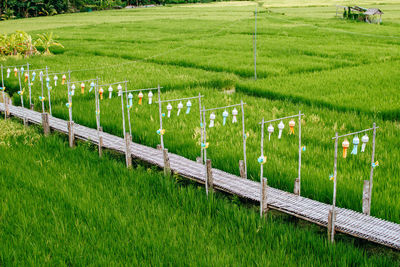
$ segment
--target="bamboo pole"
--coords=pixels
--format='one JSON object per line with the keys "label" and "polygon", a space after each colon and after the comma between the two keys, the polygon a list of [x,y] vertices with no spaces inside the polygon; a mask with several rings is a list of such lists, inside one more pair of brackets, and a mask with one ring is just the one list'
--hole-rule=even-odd
{"label": "bamboo pole", "polygon": [[24,107],[23,94],[21,80],[21,76],[20,78],[21,74],[21,70],[19,70],[18,73],[18,77],[20,90],[21,94],[20,93],[21,103],[21,107]]}
{"label": "bamboo pole", "polygon": [[31,110],[33,110],[34,107],[33,106],[31,92],[31,87],[30,72],[30,65],[31,64],[27,63],[27,69],[28,79],[27,83],[28,81],[29,97],[29,105]]}
{"label": "bamboo pole", "polygon": [[69,120],[71,124],[72,122],[72,97],[70,91],[70,78],[71,80],[70,76],[71,72],[69,70],[68,73],[68,79],[67,83],[68,97],[68,102],[70,103],[69,110]]}
{"label": "bamboo pole", "polygon": [[255,23],[254,40],[254,77],[256,81],[257,79],[257,66],[256,62],[257,48],[257,6],[255,9],[254,15],[255,13]]}
{"label": "bamboo pole", "polygon": [[241,100],[241,104],[242,118],[242,129],[243,143],[243,147],[244,165],[244,175],[247,180],[247,165],[246,148],[246,139],[245,126],[245,122],[244,107],[243,100]]}
{"label": "bamboo pole", "polygon": [[[158,95],[159,109],[159,113],[160,127],[160,131],[164,130],[163,129],[162,122],[162,112],[161,108],[162,110],[161,103],[161,96],[160,87],[158,84]],[[164,134],[160,133],[161,146],[163,150],[165,148],[164,145],[163,135]]]}
{"label": "bamboo pole", "polygon": [[[336,200],[337,180],[337,164],[338,144],[338,134],[336,131],[335,138],[335,145],[334,164],[334,170],[333,177],[334,181],[333,196],[332,211],[331,220],[330,238],[331,243],[334,243],[335,225],[335,216],[336,212],[335,210],[336,204]],[[329,217],[328,220],[329,222]]]}
{"label": "bamboo pole", "polygon": [[43,97],[44,99],[44,92],[43,77],[44,79],[43,74],[43,72],[41,71],[39,75],[40,75],[41,87],[41,93],[42,101],[41,99],[42,105],[42,113],[45,113],[45,107]]}
{"label": "bamboo pole", "polygon": [[[263,165],[261,162],[260,167],[260,186],[261,184],[260,193],[260,217],[262,217],[263,213],[263,207],[262,202],[263,190],[262,186],[263,180]],[[264,118],[262,119],[261,130],[261,156],[263,159],[264,155],[263,153],[264,135]]]}
{"label": "bamboo pole", "polygon": [[124,106],[124,102],[123,98],[122,89],[121,90],[121,96],[120,94],[121,99],[121,103],[122,119],[123,130],[124,138],[125,138],[126,129],[125,122],[125,117],[124,112],[125,114]]}
{"label": "bamboo pole", "polygon": [[[5,94],[4,83],[4,78],[3,69],[3,65],[1,65],[1,72],[2,86],[2,90],[3,102],[6,108],[6,105],[7,107]],[[7,112],[5,108],[4,117],[6,120],[7,118]]]}
{"label": "bamboo pole", "polygon": [[[48,97],[49,107],[49,111],[50,115],[52,115],[51,102],[51,94],[50,87],[51,89],[50,82],[49,80],[49,84],[47,90],[48,88]],[[48,68],[46,65],[46,79],[49,78],[48,73]]]}
{"label": "bamboo pole", "polygon": [[207,159],[207,151],[206,144],[207,140],[206,125],[205,115],[206,115],[205,107],[203,105],[203,130],[204,128],[203,137],[203,144],[205,144],[205,146],[203,149],[204,162],[205,174],[205,182],[206,194],[208,197],[208,190],[207,173],[207,165],[206,167]]}
{"label": "bamboo pole", "polygon": [[[199,99],[199,105],[200,121],[200,127],[201,137],[201,141],[200,143],[204,142],[203,141],[203,126],[202,128],[203,121],[202,116],[201,99],[201,95],[200,92],[198,97]],[[202,161],[203,157],[203,150],[201,146],[201,154],[200,156]]]}
{"label": "bamboo pole", "polygon": [[373,132],[372,147],[371,164],[369,186],[369,206],[368,211],[369,211],[368,215],[370,215],[371,205],[372,194],[373,180],[373,170],[374,172],[373,163],[376,161],[374,160],[375,154],[375,148],[376,130],[376,123],[373,123]]}
{"label": "bamboo pole", "polygon": [[299,131],[299,140],[298,151],[299,155],[298,164],[298,195],[301,195],[301,158],[302,154],[301,143],[302,145],[301,138],[301,111],[299,111],[298,123]]}
{"label": "bamboo pole", "polygon": [[125,92],[127,93],[125,93],[127,105],[127,110],[128,122],[129,132],[132,137],[131,123],[130,112],[130,107],[128,107],[129,103],[128,100],[127,85],[127,81],[125,81]]}

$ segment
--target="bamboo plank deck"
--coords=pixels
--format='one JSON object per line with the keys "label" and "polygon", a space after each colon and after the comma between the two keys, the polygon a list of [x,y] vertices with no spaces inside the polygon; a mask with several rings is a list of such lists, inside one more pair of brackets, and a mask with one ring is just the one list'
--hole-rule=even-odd
{"label": "bamboo plank deck", "polygon": [[[355,211],[342,208],[337,208],[337,218],[334,230],[350,235],[377,243],[400,250],[400,224],[398,224],[360,213]],[[322,226],[327,227],[328,221],[328,215],[331,205],[323,203],[274,188],[268,186],[268,207],[297,217]],[[260,183],[233,175],[217,169],[213,168],[214,188],[258,202],[260,201],[261,190]],[[172,171],[184,177],[186,177],[201,183],[205,183],[205,169],[204,165],[175,154],[169,153],[170,165]],[[131,148],[132,156],[160,167],[164,167],[163,152],[154,148],[131,142]],[[25,118],[31,123],[38,124],[42,123],[41,113],[24,108],[9,105],[10,115],[23,119]],[[99,135],[103,137],[103,147],[123,153],[125,153],[125,143],[124,139],[101,131]],[[99,139],[97,130],[80,125],[74,123],[74,131],[76,138],[88,141],[97,144]],[[68,133],[67,121],[50,116],[49,117],[50,128],[56,131],[64,133]],[[4,111],[4,104],[0,102],[0,111]]]}

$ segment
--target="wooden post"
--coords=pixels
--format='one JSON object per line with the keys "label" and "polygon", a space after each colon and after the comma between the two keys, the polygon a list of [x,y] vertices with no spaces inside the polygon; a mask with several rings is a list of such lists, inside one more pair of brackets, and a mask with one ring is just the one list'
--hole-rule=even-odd
{"label": "wooden post", "polygon": [[335,227],[336,216],[337,214],[335,210],[330,209],[328,215],[328,223],[327,227],[328,235],[328,239],[331,240],[332,243],[334,243]]}
{"label": "wooden post", "polygon": [[28,118],[24,117],[23,119],[23,123],[26,128],[28,125],[28,121],[29,123]]}
{"label": "wooden post", "polygon": [[[203,158],[205,166],[205,184],[206,194],[208,197],[208,183],[207,181],[208,177],[207,160],[207,150],[206,145],[203,149]],[[207,125],[205,117],[206,115],[205,107],[203,105],[203,110],[202,114],[203,118],[203,143],[206,144],[207,140],[207,136],[206,125]]]}
{"label": "wooden post", "polygon": [[31,110],[33,110],[33,106],[31,92],[31,85],[30,70],[30,65],[31,64],[27,63],[27,70],[28,78],[27,83],[28,81],[29,97],[29,105]]}
{"label": "wooden post", "polygon": [[373,123],[373,131],[372,148],[371,162],[370,171],[369,189],[369,211],[368,215],[370,215],[371,205],[372,194],[373,180],[373,176],[374,168],[372,164],[376,161],[374,160],[375,152],[375,148],[376,130],[376,123]]}
{"label": "wooden post", "polygon": [[[51,99],[50,82],[49,85],[47,89],[48,91],[48,95],[49,111],[50,115],[52,115],[51,103]],[[48,73],[48,68],[46,65],[46,79],[49,78]],[[47,82],[46,80],[46,84],[47,86]]]}
{"label": "wooden post", "polygon": [[300,179],[298,178],[296,178],[294,184],[294,194],[296,195],[300,195]]}
{"label": "wooden post", "polygon": [[296,180],[295,181],[295,187],[297,182],[298,183],[297,185],[298,187],[297,194],[295,189],[295,194],[300,195],[301,193],[301,159],[302,153],[301,144],[302,146],[301,137],[301,111],[299,111],[298,122],[299,132],[299,136],[298,153],[298,176]]}
{"label": "wooden post", "polygon": [[126,164],[127,168],[131,168],[132,166],[132,159],[130,147],[131,143],[131,137],[129,133],[125,133],[125,140],[126,150],[125,148]]}
{"label": "wooden post", "polygon": [[334,233],[335,225],[335,220],[336,216],[332,216],[332,214],[336,214],[335,208],[336,204],[336,198],[337,174],[337,162],[338,144],[338,134],[336,131],[335,138],[335,145],[334,164],[334,172],[333,176],[334,182],[333,195],[332,212],[330,213],[331,217],[328,216],[328,226],[330,221],[330,229],[328,228],[330,231],[330,236],[329,236],[331,243],[334,243],[334,237],[335,231]]}
{"label": "wooden post", "polygon": [[[127,107],[127,111],[128,122],[129,132],[132,137],[131,123],[130,112],[130,108],[132,107]],[[127,86],[127,81],[125,81],[125,93],[127,106],[129,105],[128,95]]]}
{"label": "wooden post", "polygon": [[246,178],[247,178],[247,165],[246,148],[246,139],[247,137],[245,131],[245,122],[244,109],[244,105],[243,100],[241,100],[241,104],[242,120],[242,131],[243,141],[243,145],[244,169],[244,176],[241,177]]}
{"label": "wooden post", "polygon": [[68,121],[67,123],[68,129],[69,145],[71,148],[74,147],[75,143],[74,128],[74,122],[72,122]]}
{"label": "wooden post", "polygon": [[[164,130],[163,129],[162,120],[162,112],[161,108],[162,110],[161,103],[161,96],[160,87],[158,84],[158,97],[159,109],[160,131]],[[161,145],[162,149],[164,149],[164,145],[163,134],[160,134]]]}
{"label": "wooden post", "polygon": [[213,191],[213,183],[212,166],[210,158],[209,160],[208,158],[206,162],[207,173],[207,177],[206,177],[207,179],[206,184],[207,182],[207,186],[212,193]]}
{"label": "wooden post", "polygon": [[9,105],[9,99],[6,95],[4,98],[5,99],[4,103],[5,107],[5,120],[10,116]]}
{"label": "wooden post", "polygon": [[368,215],[370,214],[369,199],[369,195],[370,191],[369,186],[369,180],[364,180],[363,189],[362,206],[362,211],[363,213]]}
{"label": "wooden post", "polygon": [[42,118],[42,123],[44,134],[45,135],[49,135],[50,133],[49,116],[49,114],[47,113],[43,113],[41,114]]}
{"label": "wooden post", "polygon": [[[262,188],[263,180],[263,163],[260,163],[260,184],[261,188],[260,193],[260,217],[262,217],[263,213],[262,199],[263,193],[263,186]],[[261,156],[263,159],[264,155],[263,152],[264,134],[264,118],[262,119],[261,130]]]}
{"label": "wooden post", "polygon": [[34,104],[30,104],[30,109],[33,110],[34,110]]}
{"label": "wooden post", "polygon": [[244,162],[243,160],[239,160],[239,164],[240,176],[242,178],[247,178],[246,175],[245,169]]}
{"label": "wooden post", "polygon": [[99,130],[98,135],[99,133],[98,139],[99,137],[98,147],[99,157],[102,157],[102,153],[103,141],[103,137],[101,135],[102,131],[103,133],[103,128],[101,127],[99,127]]}
{"label": "wooden post", "polygon": [[44,92],[43,77],[44,79],[43,74],[43,73],[44,72],[40,71],[39,76],[40,76],[41,86],[41,93],[42,101],[41,99],[42,105],[42,113],[45,113],[45,107],[43,99],[44,97]]}
{"label": "wooden post", "polygon": [[171,175],[171,171],[169,158],[168,153],[168,149],[163,149],[164,168],[164,175],[167,176]]}
{"label": "wooden post", "polygon": [[[203,126],[202,128],[203,122],[202,114],[201,103],[201,95],[199,92],[199,105],[200,121],[200,128],[201,126],[200,130],[201,136],[200,136],[201,138],[200,143],[204,142],[203,141]],[[203,158],[203,149],[204,148],[200,147],[201,152],[200,155],[200,163],[202,162]],[[197,157],[196,160],[198,162],[199,162]]]}
{"label": "wooden post", "polygon": [[260,207],[260,217],[264,217],[262,216],[267,213],[268,209],[267,200],[268,195],[267,192],[268,185],[267,187],[267,179],[265,178],[263,178],[261,184],[261,190]]}

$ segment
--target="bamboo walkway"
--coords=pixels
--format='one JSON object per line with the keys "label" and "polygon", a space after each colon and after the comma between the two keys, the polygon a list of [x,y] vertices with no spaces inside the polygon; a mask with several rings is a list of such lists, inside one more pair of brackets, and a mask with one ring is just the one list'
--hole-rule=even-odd
{"label": "bamboo walkway", "polygon": [[[342,208],[336,208],[337,214],[335,226],[335,230],[347,234],[374,242],[393,248],[400,250],[400,225],[354,211]],[[274,188],[268,186],[268,198],[267,203],[269,208],[277,210],[325,227],[327,227],[328,221],[328,215],[331,205],[323,203]],[[260,183],[233,175],[217,169],[212,169],[214,184],[214,188],[220,190],[248,199],[259,202],[261,193]],[[182,176],[196,181],[201,183],[205,183],[205,170],[204,165],[175,154],[169,153],[170,165],[172,171]],[[133,157],[158,166],[164,167],[163,151],[153,148],[132,142],[130,149]],[[41,113],[24,108],[11,105],[9,107],[10,115],[26,120],[31,123],[38,124],[42,123]],[[97,144],[99,139],[97,130],[80,125],[74,123],[74,133],[76,138]],[[124,139],[104,132],[100,133],[103,138],[103,147],[123,153],[125,153],[125,143]],[[49,119],[50,128],[56,131],[68,134],[67,121],[50,116]],[[4,104],[0,102],[0,111],[4,111]]]}

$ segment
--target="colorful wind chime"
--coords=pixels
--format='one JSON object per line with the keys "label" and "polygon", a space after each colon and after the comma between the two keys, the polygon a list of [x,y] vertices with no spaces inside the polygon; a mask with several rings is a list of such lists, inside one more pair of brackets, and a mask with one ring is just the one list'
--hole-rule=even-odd
{"label": "colorful wind chime", "polygon": [[[171,103],[168,103],[166,108],[167,110],[167,117],[170,118],[172,113],[173,107]],[[186,103],[186,112],[184,113],[188,114],[190,113],[192,105],[192,103],[189,99]],[[177,116],[179,116],[181,112],[181,111],[184,106],[181,100],[177,105]],[[149,95],[149,105],[151,101],[150,98],[150,92],[152,97],[152,95],[153,95],[150,90]],[[162,115],[165,116],[164,112]]]}
{"label": "colorful wind chime", "polygon": [[[352,141],[353,145],[353,148],[351,152],[351,155],[357,155],[358,153],[358,147],[360,143],[360,140],[358,136],[356,135],[355,135]],[[369,138],[367,134],[366,133],[363,137],[362,135],[361,141],[362,143],[360,152],[365,152],[366,145],[369,141]],[[347,151],[350,145],[349,141],[346,139],[342,142],[343,154],[343,158],[347,158]]]}
{"label": "colorful wind chime", "polygon": [[[238,114],[238,110],[235,108],[234,108],[231,113],[232,113],[232,123],[238,123],[238,119],[237,118]],[[213,111],[210,115],[210,119],[209,128],[211,128],[215,126],[215,123],[216,115]],[[223,126],[225,126],[227,122],[227,118],[229,117],[229,112],[225,109],[222,114],[223,122]]]}
{"label": "colorful wind chime", "polygon": [[[285,127],[285,125],[282,120],[281,120],[278,125],[278,139],[280,139],[282,138],[282,134]],[[294,128],[296,124],[294,120],[290,120],[289,123],[289,135],[294,135],[295,133]],[[271,122],[267,129],[269,136],[268,134],[268,138],[269,142],[271,140],[271,136],[274,132],[275,129]],[[305,150],[305,147],[304,148]]]}

